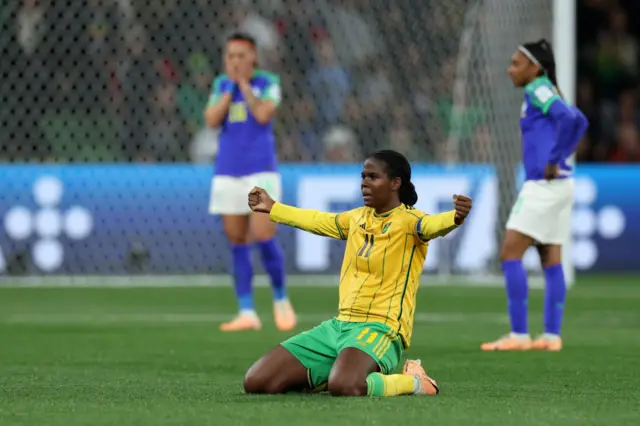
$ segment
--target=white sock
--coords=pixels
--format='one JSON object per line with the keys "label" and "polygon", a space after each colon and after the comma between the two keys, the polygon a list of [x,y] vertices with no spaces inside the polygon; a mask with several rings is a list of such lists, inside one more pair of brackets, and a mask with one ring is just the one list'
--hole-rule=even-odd
{"label": "white sock", "polygon": [[413,376],[414,380],[414,385],[413,394],[418,394],[420,393],[422,389],[422,385],[421,381],[418,376]]}
{"label": "white sock", "polygon": [[560,336],[556,334],[550,333],[544,333],[543,336],[545,339],[550,340],[560,339]]}
{"label": "white sock", "polygon": [[530,338],[529,334],[527,333],[517,333],[511,332],[510,335],[512,337],[519,340],[525,340]]}
{"label": "white sock", "polygon": [[252,316],[257,317],[256,311],[252,309],[241,309],[239,313],[240,316]]}

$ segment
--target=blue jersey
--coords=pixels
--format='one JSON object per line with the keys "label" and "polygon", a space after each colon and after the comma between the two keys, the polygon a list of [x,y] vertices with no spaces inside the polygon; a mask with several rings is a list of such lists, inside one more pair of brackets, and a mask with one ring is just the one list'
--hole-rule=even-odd
{"label": "blue jersey", "polygon": [[560,178],[570,177],[573,171],[571,158],[588,125],[586,117],[575,107],[569,105],[561,98],[556,88],[548,78],[544,76],[536,79],[525,87],[525,98],[522,105],[520,123],[522,135],[523,161],[527,180],[544,180],[544,170],[548,164],[558,165],[560,169]]}
{"label": "blue jersey", "polygon": [[[275,140],[272,122],[261,124],[254,119],[244,99],[243,95],[237,85],[224,74],[217,77],[213,83],[209,105],[215,104],[223,94],[229,91],[233,92],[232,102],[221,126],[218,154],[216,159],[215,170],[215,175],[244,176],[256,173],[275,171],[277,163]],[[253,93],[258,99],[271,101],[279,105],[281,98],[280,80],[277,75],[266,71],[256,70],[250,81]]]}

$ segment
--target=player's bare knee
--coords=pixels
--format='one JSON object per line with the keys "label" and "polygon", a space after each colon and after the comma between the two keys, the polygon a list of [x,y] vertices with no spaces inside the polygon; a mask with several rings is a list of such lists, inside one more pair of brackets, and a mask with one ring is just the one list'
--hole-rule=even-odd
{"label": "player's bare knee", "polygon": [[274,238],[275,232],[271,232],[263,230],[256,232],[254,230],[253,239],[258,243],[271,241]]}
{"label": "player's bare knee", "polygon": [[[500,255],[500,260],[504,262],[509,260],[522,259],[527,246],[517,242],[506,240],[501,248]],[[525,247],[523,251],[523,246]]]}
{"label": "player's bare knee", "polygon": [[230,230],[226,229],[225,232],[228,240],[230,244],[235,245],[245,245],[249,244],[249,237],[248,233],[240,232],[237,230]]}
{"label": "player's bare knee", "polygon": [[245,375],[243,384],[245,393],[256,394],[278,394],[283,393],[286,389],[286,381],[281,377],[269,371],[267,371],[263,368],[252,366]]}
{"label": "player's bare knee", "polygon": [[328,387],[329,393],[333,396],[352,396],[354,397],[359,396],[363,396],[367,395],[367,388],[365,380],[355,380],[347,378],[348,379],[339,379],[329,380]]}
{"label": "player's bare knee", "polygon": [[539,254],[542,267],[545,268],[562,263],[561,255],[562,251],[561,246],[557,245],[541,245],[537,247],[538,254]]}
{"label": "player's bare knee", "polygon": [[519,259],[523,256],[518,256],[518,251],[513,249],[513,247],[506,244],[502,246],[500,254],[500,259],[502,262],[510,260]]}
{"label": "player's bare knee", "polygon": [[246,374],[244,378],[244,389],[245,393],[254,394],[273,393],[268,391],[272,390],[269,381],[270,383],[270,378],[265,375],[253,371],[251,368]]}
{"label": "player's bare knee", "polygon": [[267,224],[257,225],[253,224],[251,232],[253,240],[257,242],[265,242],[270,240],[274,238],[276,231],[276,227],[272,222]]}
{"label": "player's bare knee", "polygon": [[501,261],[506,261],[511,260],[522,259],[527,249],[532,244],[532,238],[513,230],[507,230],[501,249],[500,256]]}
{"label": "player's bare knee", "polygon": [[263,393],[264,385],[265,381],[264,376],[259,373],[259,371],[256,371],[256,364],[249,368],[245,374],[243,381],[243,385],[245,393]]}
{"label": "player's bare knee", "polygon": [[249,224],[248,217],[223,216],[223,226],[226,237],[230,244],[235,245],[244,245],[249,244],[250,240]]}

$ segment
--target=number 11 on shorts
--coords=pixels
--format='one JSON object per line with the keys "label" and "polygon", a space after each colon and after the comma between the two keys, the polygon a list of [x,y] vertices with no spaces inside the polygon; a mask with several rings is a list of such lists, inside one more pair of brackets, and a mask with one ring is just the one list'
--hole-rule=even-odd
{"label": "number 11 on shorts", "polygon": [[[363,329],[360,333],[356,338],[357,341],[364,346],[373,344],[379,336],[379,332],[373,332],[369,333],[370,328],[366,327],[368,328]],[[382,335],[378,341],[373,348],[372,351],[376,356],[381,357],[383,356],[385,352],[390,348],[391,341],[387,335]]]}
{"label": "number 11 on shorts", "polygon": [[[377,332],[371,332],[365,342],[368,344],[372,344],[375,340],[377,337],[379,333]],[[368,327],[364,329],[363,329],[356,339],[359,341],[363,341],[369,332],[370,329]]]}

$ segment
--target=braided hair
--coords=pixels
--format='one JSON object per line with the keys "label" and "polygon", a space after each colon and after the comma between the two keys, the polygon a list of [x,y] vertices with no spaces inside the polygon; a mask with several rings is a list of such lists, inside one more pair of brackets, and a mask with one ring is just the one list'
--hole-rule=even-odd
{"label": "braided hair", "polygon": [[411,166],[405,156],[398,152],[391,150],[379,150],[368,157],[383,162],[386,166],[386,173],[390,179],[400,178],[401,182],[399,190],[399,196],[400,202],[404,204],[408,207],[412,207],[417,203],[418,197],[414,185],[411,181]]}
{"label": "braided hair", "polygon": [[557,80],[555,58],[551,44],[545,39],[541,39],[535,42],[524,43],[523,45],[519,46],[518,50],[528,57],[529,60],[540,67],[540,75],[546,75],[558,91],[559,93],[560,91]]}

